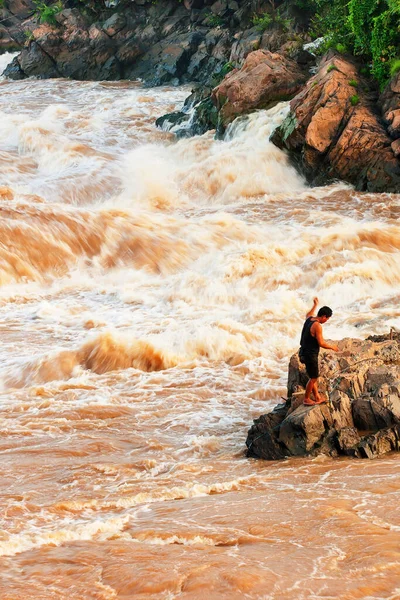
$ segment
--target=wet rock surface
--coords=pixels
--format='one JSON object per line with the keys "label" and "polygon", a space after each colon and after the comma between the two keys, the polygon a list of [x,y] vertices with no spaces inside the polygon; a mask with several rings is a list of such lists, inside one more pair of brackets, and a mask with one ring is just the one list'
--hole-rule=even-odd
{"label": "wet rock surface", "polygon": [[280,101],[292,98],[301,88],[308,77],[295,62],[277,53],[273,53],[266,50],[257,50],[248,55],[241,69],[232,71],[224,79],[212,92],[212,100],[220,114],[221,121],[224,127],[231,122],[238,116],[248,113],[256,109],[268,108]]}
{"label": "wet rock surface", "polygon": [[[241,68],[232,68],[226,75],[223,69],[216,72],[210,82],[211,87],[205,87],[192,93],[182,111],[181,122],[184,126],[186,135],[200,135],[215,128],[217,136],[222,136],[228,125],[236,118],[242,115],[246,115],[258,109],[269,108],[286,99],[293,97],[306,81],[307,75],[303,68],[286,56],[265,50],[256,50],[248,54]],[[158,119],[157,126],[163,125],[169,121],[171,124],[168,130],[175,133],[178,137],[182,137],[182,131],[176,127],[176,113]],[[190,123],[186,117],[188,103],[192,111]]]}
{"label": "wet rock surface", "polygon": [[360,458],[374,458],[388,452],[400,450],[400,334],[381,336],[380,341],[346,339],[339,342],[339,354],[325,353],[320,357],[321,374],[320,391],[329,399],[328,403],[307,407],[303,403],[305,385],[308,378],[297,354],[293,355],[290,360],[288,378],[288,400],[279,405],[271,412],[256,419],[248,434],[246,443],[248,456],[270,460],[286,457],[325,454],[334,457],[344,455]]}
{"label": "wet rock surface", "polygon": [[[275,132],[271,140],[279,147],[288,150],[301,166],[310,182],[317,185],[330,179],[341,179],[352,183],[357,189],[375,192],[389,191],[394,192],[400,191],[400,162],[392,145],[391,130],[387,130],[377,108],[374,96],[352,62],[341,56],[329,54],[321,61],[317,74],[308,81],[306,86],[291,102],[289,116]],[[383,103],[387,107],[386,118],[396,136],[396,112],[391,108],[399,99],[394,91],[392,95],[388,94]],[[393,90],[397,89],[396,81]]]}

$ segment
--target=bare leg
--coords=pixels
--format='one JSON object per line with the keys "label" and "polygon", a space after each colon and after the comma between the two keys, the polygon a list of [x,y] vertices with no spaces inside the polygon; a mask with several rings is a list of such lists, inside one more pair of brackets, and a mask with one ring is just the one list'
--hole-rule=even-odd
{"label": "bare leg", "polygon": [[316,379],[312,381],[314,381],[314,384],[312,390],[316,403],[321,401],[321,397],[318,390],[318,379]]}
{"label": "bare leg", "polygon": [[[314,391],[314,396],[315,394],[314,386],[317,390],[317,397],[318,395],[317,382],[317,378],[313,379],[309,379],[306,388],[304,402],[306,404],[314,404],[310,397],[312,392]],[[317,402],[317,398],[316,396],[316,400]]]}

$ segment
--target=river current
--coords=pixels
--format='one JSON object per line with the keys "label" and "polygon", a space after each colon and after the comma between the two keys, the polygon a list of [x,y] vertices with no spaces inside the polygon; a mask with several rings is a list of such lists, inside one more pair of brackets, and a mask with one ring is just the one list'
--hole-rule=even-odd
{"label": "river current", "polygon": [[176,599],[400,599],[400,456],[392,455],[373,461],[323,458],[265,462],[245,459],[244,444],[251,421],[285,397],[288,360],[297,347],[302,321],[315,295],[335,311],[325,330],[326,338],[362,337],[400,327],[400,194],[360,194],[343,183],[311,190],[289,164],[285,155],[267,140],[289,108],[283,104],[235,123],[221,142],[211,134],[179,141],[154,126],[155,118],[180,106],[190,90],[179,88],[145,89],[133,82],[79,82],[63,80],[0,82],[0,326],[1,330],[0,395],[0,599]]}

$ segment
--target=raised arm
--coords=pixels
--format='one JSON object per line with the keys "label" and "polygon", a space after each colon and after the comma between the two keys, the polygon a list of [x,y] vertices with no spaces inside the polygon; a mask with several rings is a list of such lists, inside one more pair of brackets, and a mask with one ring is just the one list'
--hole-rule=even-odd
{"label": "raised arm", "polygon": [[326,342],[323,337],[322,328],[321,324],[319,322],[315,322],[312,326],[313,332],[317,340],[320,347],[325,349],[332,350],[336,352],[338,352],[339,349],[337,345],[331,345]]}
{"label": "raised arm", "polygon": [[312,317],[315,316],[315,311],[318,304],[318,299],[316,296],[313,300],[313,305],[310,311],[306,314],[306,318]]}

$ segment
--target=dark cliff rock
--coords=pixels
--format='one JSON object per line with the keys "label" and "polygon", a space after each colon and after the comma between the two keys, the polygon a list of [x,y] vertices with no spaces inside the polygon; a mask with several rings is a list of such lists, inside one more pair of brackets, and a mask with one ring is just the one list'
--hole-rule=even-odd
{"label": "dark cliff rock", "polygon": [[[268,0],[189,0],[182,2],[178,0],[118,0],[81,4],[75,0],[62,0],[64,10],[52,16],[52,24],[43,24],[36,3],[32,0],[4,0],[0,30],[0,49],[10,46],[21,49],[21,55],[6,73],[9,78],[34,75],[43,78],[58,76],[80,79],[130,79],[141,78],[147,85],[160,85],[165,83],[206,82],[228,62],[240,67],[247,55],[260,47],[274,52],[292,36],[299,26],[293,21],[291,33],[277,25],[264,32],[253,25],[254,15],[273,10]],[[289,0],[277,0],[276,5],[290,10],[293,3]],[[41,53],[47,54],[48,60],[44,61]]]}
{"label": "dark cliff rock", "polygon": [[59,76],[80,79],[129,79],[142,78],[147,85],[176,84],[192,81],[205,82],[235,55],[237,60],[242,60],[248,51],[254,49],[253,42],[258,44],[261,34],[247,33],[257,3],[231,0],[180,2],[176,0],[157,2],[138,0],[117,3],[116,8],[100,9],[101,3],[97,4],[97,13],[93,10],[83,9],[71,0],[64,0],[65,9],[54,15],[55,23],[41,25],[39,13],[34,2],[30,0],[5,0],[0,28],[0,48],[21,47],[21,54],[5,74],[10,78],[35,75],[44,78]]}
{"label": "dark cliff rock", "polygon": [[325,353],[321,360],[321,383],[320,388],[329,399],[327,404],[308,406],[303,405],[304,389],[307,379],[303,365],[299,362],[297,354],[292,356],[289,366],[288,383],[288,400],[283,404],[278,405],[273,411],[255,420],[247,437],[248,456],[272,460],[290,456],[301,456],[323,454],[333,456],[346,455],[361,458],[373,458],[387,452],[400,450],[400,342],[398,334],[394,340],[387,336],[381,341],[346,339],[339,343],[340,354]]}
{"label": "dark cliff rock", "polygon": [[286,149],[297,158],[310,182],[319,185],[329,179],[341,179],[352,183],[357,189],[375,192],[400,192],[400,162],[392,147],[392,142],[377,109],[374,98],[354,64],[343,57],[328,54],[321,62],[317,74],[309,80],[306,87],[290,102],[290,113],[285,121],[274,133],[272,140],[278,147]]}

